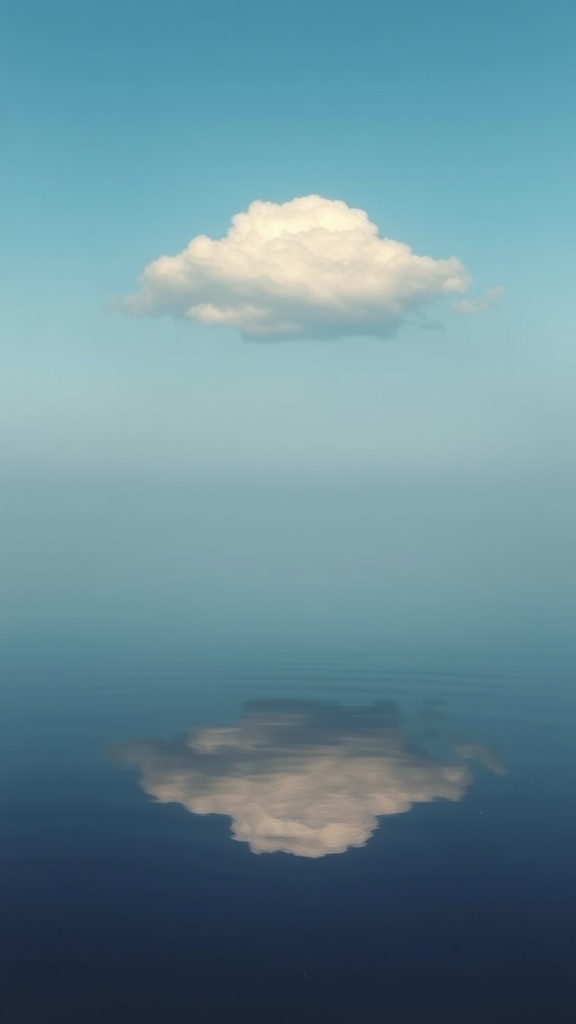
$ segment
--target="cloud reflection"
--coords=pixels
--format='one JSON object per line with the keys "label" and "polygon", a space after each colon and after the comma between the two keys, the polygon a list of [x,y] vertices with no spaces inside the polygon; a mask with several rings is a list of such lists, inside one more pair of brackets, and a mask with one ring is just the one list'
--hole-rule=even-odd
{"label": "cloud reflection", "polygon": [[[283,852],[314,859],[364,845],[376,830],[379,817],[407,812],[416,804],[442,799],[461,801],[472,777],[463,764],[445,763],[410,743],[401,728],[395,704],[383,701],[363,708],[310,701],[271,701],[247,703],[236,726],[192,729],[179,740],[167,742],[148,741],[122,747],[121,763],[139,768],[143,790],[161,803],[178,803],[197,815],[218,814],[232,817],[232,838],[247,843],[253,853]],[[479,747],[467,747],[459,756],[478,756]]]}

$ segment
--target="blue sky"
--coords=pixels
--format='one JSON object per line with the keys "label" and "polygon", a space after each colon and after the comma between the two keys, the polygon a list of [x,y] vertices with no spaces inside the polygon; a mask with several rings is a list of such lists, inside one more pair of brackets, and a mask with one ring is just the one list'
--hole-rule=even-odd
{"label": "blue sky", "polygon": [[[573,287],[574,253],[574,4],[563,0],[349,2],[187,2],[2,0],[3,270],[4,467],[17,477],[188,479],[193,478],[283,478],[561,474],[573,465],[574,408]],[[223,237],[232,217],[258,199],[281,204],[312,193],[364,210],[382,233],[436,259],[458,257],[472,277],[471,298],[501,284],[502,305],[479,316],[457,316],[444,299],[432,308],[433,331],[409,322],[393,338],[244,342],[237,330],[163,317],[134,318],[110,307],[112,298],[135,292],[142,268],[163,254],[178,254],[193,236]]]}

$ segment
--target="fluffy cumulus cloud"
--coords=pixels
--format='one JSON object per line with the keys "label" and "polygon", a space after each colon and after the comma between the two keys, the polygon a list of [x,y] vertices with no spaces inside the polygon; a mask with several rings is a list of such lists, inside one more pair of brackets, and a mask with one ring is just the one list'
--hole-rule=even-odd
{"label": "fluffy cumulus cloud", "polygon": [[469,276],[457,257],[440,259],[417,254],[403,242],[380,236],[364,210],[352,208],[342,201],[311,195],[280,204],[255,200],[246,211],[235,215],[227,235],[219,240],[202,235],[194,237],[180,254],[158,258],[144,269],[139,292],[122,300],[123,309],[135,315],[169,314],[206,325],[234,327],[246,338],[263,340],[309,338],[326,339],[364,335],[383,338],[393,336],[404,321],[412,316],[421,317],[427,306],[439,298],[466,290]]}
{"label": "fluffy cumulus cloud", "polygon": [[[289,702],[271,701],[248,704],[237,726],[195,729],[178,742],[147,742],[126,746],[121,752],[122,763],[139,767],[143,790],[161,803],[178,803],[197,815],[217,814],[232,817],[232,837],[248,844],[254,854],[279,851],[311,858],[345,852],[348,848],[363,846],[376,829],[379,817],[407,812],[416,804],[442,799],[460,801],[472,778],[463,764],[445,763],[409,743],[402,732],[394,706],[385,701],[369,707],[344,707],[311,701]],[[478,748],[465,748],[465,757],[478,756]]]}

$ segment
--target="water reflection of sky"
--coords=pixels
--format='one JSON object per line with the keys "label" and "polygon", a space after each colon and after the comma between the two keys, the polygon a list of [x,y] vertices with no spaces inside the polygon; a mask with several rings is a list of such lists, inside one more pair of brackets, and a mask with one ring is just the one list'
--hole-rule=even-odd
{"label": "water reflection of sky", "polygon": [[364,846],[377,828],[379,818],[408,812],[414,805],[438,800],[461,801],[473,778],[463,759],[475,758],[495,772],[503,770],[497,757],[477,743],[456,744],[451,758],[437,758],[412,741],[402,725],[395,702],[383,701],[365,707],[306,700],[266,700],[247,704],[237,725],[197,728],[172,741],[149,741],[127,745],[120,752],[122,762],[140,768],[142,789],[161,803],[178,803],[196,815],[220,814],[232,818],[232,838],[248,844],[253,853],[283,852],[312,859]]}

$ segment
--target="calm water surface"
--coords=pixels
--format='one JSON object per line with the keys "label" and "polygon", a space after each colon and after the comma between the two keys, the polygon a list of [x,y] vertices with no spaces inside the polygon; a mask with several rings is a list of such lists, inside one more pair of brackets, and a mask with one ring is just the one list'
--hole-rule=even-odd
{"label": "calm water surface", "polygon": [[[24,575],[13,587],[4,648],[2,735],[2,1021],[6,1024],[122,1024],[164,1022],[509,1022],[576,1021],[576,864],[574,662],[564,629],[541,628],[537,595],[526,601],[526,575],[511,592],[496,570],[502,554],[465,580],[445,560],[448,541],[436,534],[418,556],[421,576],[406,556],[389,558],[387,579],[367,573],[357,548],[346,594],[330,569],[330,539],[309,572],[267,566],[274,543],[252,537],[250,551],[235,541],[236,567],[207,565],[160,516],[159,534],[136,515],[140,547],[117,507],[95,525],[87,512],[60,510],[53,520],[20,497],[14,500],[14,537]],[[482,594],[483,630],[470,631],[476,605],[461,598],[475,589],[471,578],[497,595],[492,610]],[[410,604],[397,587],[408,575],[425,593],[414,592],[412,629],[396,609]],[[568,580],[561,578],[557,622],[563,619]],[[439,643],[423,628],[428,606]]]}

